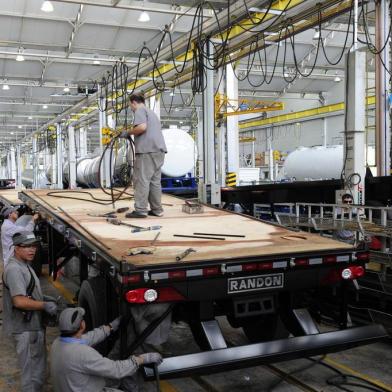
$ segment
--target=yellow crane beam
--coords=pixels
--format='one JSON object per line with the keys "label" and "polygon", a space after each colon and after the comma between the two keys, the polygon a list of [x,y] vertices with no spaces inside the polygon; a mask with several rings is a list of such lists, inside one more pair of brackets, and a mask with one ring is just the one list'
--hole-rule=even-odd
{"label": "yellow crane beam", "polygon": [[[326,105],[316,108],[309,109],[301,111],[284,114],[263,119],[257,119],[247,120],[240,122],[239,127],[240,130],[245,130],[251,128],[257,128],[263,126],[273,125],[295,120],[299,121],[310,117],[326,114],[342,111],[346,108],[344,102],[334,104]],[[375,96],[368,96],[366,100],[366,105],[370,106],[375,104]]]}

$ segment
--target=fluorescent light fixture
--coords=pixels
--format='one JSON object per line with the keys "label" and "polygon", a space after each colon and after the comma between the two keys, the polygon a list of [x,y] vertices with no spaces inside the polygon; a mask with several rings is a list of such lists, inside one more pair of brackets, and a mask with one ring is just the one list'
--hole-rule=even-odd
{"label": "fluorescent light fixture", "polygon": [[286,79],[287,78],[289,77],[289,74],[286,70],[283,75]]}
{"label": "fluorescent light fixture", "polygon": [[251,7],[250,9],[249,7],[249,12],[259,13],[263,13],[263,14],[267,13],[275,15],[284,15],[285,13],[280,10],[278,10],[270,8],[269,10],[267,9],[263,9],[255,7]]}
{"label": "fluorescent light fixture", "polygon": [[14,135],[14,132],[10,132],[11,135]]}
{"label": "fluorescent light fixture", "polygon": [[22,125],[18,125],[18,129],[22,129]]}
{"label": "fluorescent light fixture", "polygon": [[31,120],[34,118],[32,116],[28,116],[28,119]]}
{"label": "fluorescent light fixture", "polygon": [[100,60],[97,59],[93,61],[93,64],[96,65],[100,65],[100,63],[101,65]]}
{"label": "fluorescent light fixture", "polygon": [[51,2],[52,1],[43,1],[42,5],[41,6],[41,11],[49,13],[54,11],[54,8]]}
{"label": "fluorescent light fixture", "polygon": [[139,16],[138,21],[141,22],[146,22],[150,21],[150,17],[148,13],[145,11],[143,11]]}
{"label": "fluorescent light fixture", "polygon": [[334,82],[338,82],[336,83],[341,82],[342,78],[341,80],[341,76],[340,78],[337,74],[334,78]]}
{"label": "fluorescent light fixture", "polygon": [[10,90],[10,88],[8,84],[3,84],[2,89],[5,90]]}
{"label": "fluorescent light fixture", "polygon": [[46,105],[47,104],[43,105],[43,107],[41,108],[46,109],[49,107]]}
{"label": "fluorescent light fixture", "polygon": [[175,94],[172,90],[170,93],[170,96],[175,96]]}
{"label": "fluorescent light fixture", "polygon": [[66,85],[63,90],[63,91],[67,93],[70,92],[70,88]]}
{"label": "fluorescent light fixture", "polygon": [[317,40],[320,38],[320,34],[318,30],[316,28],[313,38],[314,40],[318,39]]}
{"label": "fluorescent light fixture", "polygon": [[19,49],[19,52],[16,57],[16,61],[21,62],[23,62],[25,59],[22,53],[23,53],[23,50],[21,49]]}

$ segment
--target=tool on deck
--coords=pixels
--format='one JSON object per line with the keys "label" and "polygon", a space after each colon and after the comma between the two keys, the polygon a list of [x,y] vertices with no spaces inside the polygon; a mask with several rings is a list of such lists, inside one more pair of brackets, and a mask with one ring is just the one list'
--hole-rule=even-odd
{"label": "tool on deck", "polygon": [[113,213],[107,213],[103,214],[97,213],[87,213],[88,216],[95,217],[113,218],[118,218],[116,217],[118,216]]}
{"label": "tool on deck", "polygon": [[148,255],[153,254],[156,248],[154,247],[138,247],[136,248],[132,248],[128,249],[127,254],[128,256],[132,256],[142,254]]}
{"label": "tool on deck", "polygon": [[185,204],[182,205],[182,212],[184,212],[190,214],[196,214],[203,213],[204,211],[204,207],[196,200],[185,200]]}
{"label": "tool on deck", "polygon": [[225,238],[215,237],[200,236],[194,235],[183,235],[175,234],[172,236],[176,237],[193,238],[203,239],[220,240],[225,240]]}
{"label": "tool on deck", "polygon": [[162,232],[158,232],[154,238],[151,242],[150,246],[151,244],[151,246],[155,244],[155,243],[159,237],[161,233]]}
{"label": "tool on deck", "polygon": [[121,221],[121,220],[114,218],[107,218],[107,222],[112,224],[115,225],[122,225],[133,228],[132,229],[131,232],[134,233],[138,232],[155,230],[159,230],[162,226],[158,226],[143,227],[127,223]]}
{"label": "tool on deck", "polygon": [[116,212],[117,213],[123,213],[129,210],[129,207],[122,207],[112,211],[111,211],[104,213],[87,213],[88,216],[99,217],[113,218],[117,218]]}
{"label": "tool on deck", "polygon": [[195,232],[194,235],[212,236],[223,237],[231,237],[244,238],[247,236],[243,235],[225,234],[206,233]]}
{"label": "tool on deck", "polygon": [[176,260],[177,262],[180,261],[190,254],[190,253],[195,252],[196,252],[196,250],[192,248],[189,248],[187,249],[182,253],[180,255],[176,256]]}

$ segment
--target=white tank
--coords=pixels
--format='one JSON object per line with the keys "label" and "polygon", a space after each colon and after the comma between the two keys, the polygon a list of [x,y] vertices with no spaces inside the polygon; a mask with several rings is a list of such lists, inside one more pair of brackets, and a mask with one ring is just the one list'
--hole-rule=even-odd
{"label": "white tank", "polygon": [[[168,152],[165,157],[165,162],[162,168],[162,177],[180,177],[192,171],[194,167],[197,157],[197,151],[195,143],[192,137],[184,130],[177,128],[162,129]],[[77,169],[76,180],[78,185],[92,188],[99,187],[98,176],[99,162],[100,156],[77,159]],[[123,146],[117,153],[113,153],[113,165],[115,165],[115,175],[119,174],[122,167],[130,158],[130,156],[127,157],[127,151]],[[66,183],[69,179],[69,163],[66,161],[63,168],[63,178]],[[51,167],[49,167],[46,174],[49,180],[51,180]],[[128,155],[130,155],[130,149],[128,149]],[[107,150],[106,154],[111,153]]]}
{"label": "white tank", "polygon": [[339,179],[343,168],[343,145],[334,145],[332,146],[300,147],[288,155],[285,160],[283,167],[278,175],[278,179],[294,179],[298,181],[305,180],[332,179]]}
{"label": "white tank", "polygon": [[193,170],[197,157],[197,149],[193,138],[184,130],[177,128],[162,129],[168,152],[165,157],[165,161],[162,170],[162,175],[168,177],[180,177],[185,175]]}

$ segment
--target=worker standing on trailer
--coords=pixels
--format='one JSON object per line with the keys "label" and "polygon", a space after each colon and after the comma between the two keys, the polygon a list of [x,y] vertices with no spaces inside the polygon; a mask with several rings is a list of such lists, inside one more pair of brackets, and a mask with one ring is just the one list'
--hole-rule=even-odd
{"label": "worker standing on trailer", "polygon": [[[120,137],[126,138],[133,135],[135,144],[135,160],[133,177],[134,187],[135,209],[133,212],[126,214],[126,218],[145,218],[149,215],[161,217],[163,214],[163,210],[161,202],[161,170],[167,150],[164,138],[162,133],[160,121],[156,114],[145,106],[145,100],[143,95],[139,94],[132,94],[130,97],[130,107],[134,114],[134,120],[133,129],[121,132]],[[150,210],[147,208],[150,204]]]}
{"label": "worker standing on trailer", "polygon": [[6,266],[10,258],[14,253],[14,249],[12,241],[12,238],[15,233],[23,231],[30,232],[34,231],[34,226],[39,217],[38,214],[33,215],[33,219],[25,226],[21,226],[16,224],[16,222],[19,216],[17,209],[13,207],[9,206],[10,207],[5,207],[0,211],[4,218],[4,221],[1,227],[1,240],[3,256],[4,267]]}
{"label": "worker standing on trailer", "polygon": [[57,311],[57,305],[54,298],[43,295],[39,280],[29,264],[34,258],[39,241],[33,233],[15,233],[13,237],[14,256],[11,256],[3,274],[3,331],[11,337],[15,345],[19,366],[21,370],[21,392],[41,392],[45,381],[46,363],[45,331],[42,320],[42,310],[51,315],[55,315]]}
{"label": "worker standing on trailer", "polygon": [[134,375],[142,364],[160,364],[162,360],[160,353],[148,353],[137,356],[132,356],[125,360],[114,361],[104,357],[92,347],[106,339],[111,333],[119,328],[121,319],[117,318],[108,325],[101,326],[85,334],[86,324],[84,320],[85,310],[80,307],[65,309],[61,314],[59,320],[60,337],[55,340],[51,348],[51,374],[55,392],[82,392],[121,391],[117,389],[105,387],[107,379],[113,379],[117,380]]}

